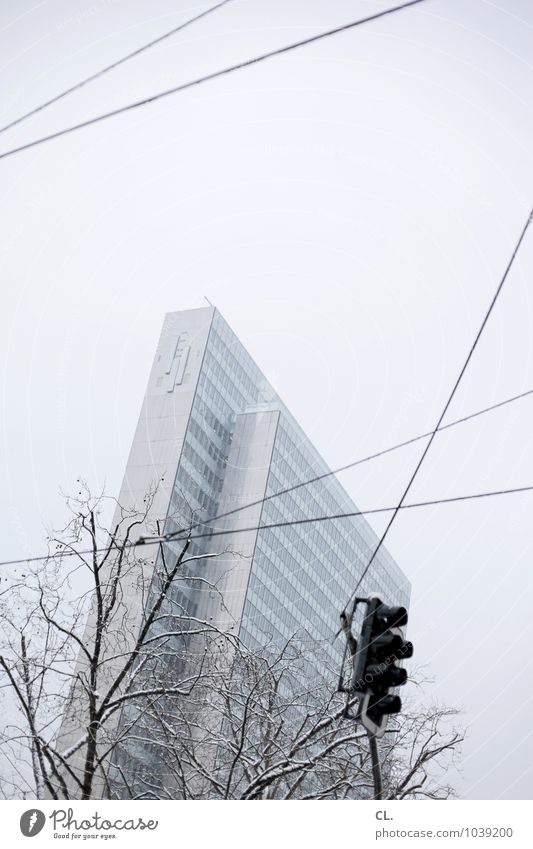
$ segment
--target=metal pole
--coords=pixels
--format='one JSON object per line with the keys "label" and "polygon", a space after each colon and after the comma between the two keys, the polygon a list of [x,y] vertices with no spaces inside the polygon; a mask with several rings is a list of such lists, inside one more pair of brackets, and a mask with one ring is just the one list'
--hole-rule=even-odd
{"label": "metal pole", "polygon": [[369,732],[369,740],[372,765],[372,769],[374,788],[374,799],[381,800],[383,796],[382,780],[380,762],[376,736]]}

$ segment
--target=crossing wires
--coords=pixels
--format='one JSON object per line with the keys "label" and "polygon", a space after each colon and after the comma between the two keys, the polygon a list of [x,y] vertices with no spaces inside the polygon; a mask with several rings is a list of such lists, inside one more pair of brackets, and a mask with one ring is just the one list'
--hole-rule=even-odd
{"label": "crossing wires", "polygon": [[[166,533],[153,537],[143,536],[138,541],[130,543],[128,547],[152,543],[178,541],[184,539],[196,529],[205,529],[200,533],[193,535],[192,539],[227,535],[235,532],[235,528],[216,529],[211,527],[217,520],[228,517],[254,506],[260,505],[348,469],[355,467],[405,447],[430,436],[432,432],[420,434],[412,438],[313,477],[227,511],[194,523],[177,531]],[[368,510],[358,510],[331,515],[325,515],[267,525],[263,524],[247,528],[246,531],[258,531],[293,525],[306,524],[390,512],[397,509],[393,506],[376,508]],[[464,495],[407,504],[403,504],[401,509],[409,509],[485,498],[533,491],[533,486],[525,486],[487,492]],[[440,427],[439,432],[467,422],[487,413],[533,395],[533,388],[500,401]],[[0,561],[0,566],[23,564],[34,562],[42,562],[58,555],[48,554],[10,560]],[[83,555],[92,552],[74,550],[61,552],[61,556]],[[98,549],[99,553],[107,551],[107,547]]]}
{"label": "crossing wires", "polygon": [[[193,538],[203,538],[209,536],[227,535],[235,530],[211,528],[208,532],[204,530],[218,520],[229,517],[252,507],[260,505],[349,469],[386,455],[430,436],[434,432],[430,431],[419,435],[343,465],[267,495],[259,499],[238,506],[230,510],[202,520],[176,531],[162,534],[156,537],[142,537],[139,541],[131,543],[129,547],[156,542],[169,542],[183,539],[190,533],[200,528],[204,529],[201,534],[195,534]],[[305,524],[388,512],[392,512],[396,507],[388,507],[313,517],[271,525],[260,525],[247,529],[251,531],[300,524]],[[428,501],[405,505],[400,509],[408,509],[511,494],[530,491],[533,487],[522,487]],[[529,389],[523,392],[507,398],[439,427],[438,432],[452,428],[532,395],[533,389]],[[0,566],[23,564],[33,562],[42,562],[55,555],[48,554],[10,560],[0,561]],[[70,556],[86,554],[91,552],[73,550],[62,552],[62,556]],[[98,550],[100,552],[108,551],[106,547]]]}
{"label": "crossing wires", "polygon": [[[302,488],[307,487],[330,477],[391,453],[420,441],[432,435],[433,431],[428,431],[373,453],[289,486],[265,496],[200,521],[191,525],[189,531],[201,527],[205,527],[247,509],[264,504],[284,495],[292,493]],[[533,388],[493,404],[438,428],[438,432],[452,428],[533,394]],[[172,539],[175,533],[171,533],[162,536],[168,539]]]}
{"label": "crossing wires", "polygon": [[16,126],[45,109],[102,76],[167,39],[215,11],[233,1],[231,0],[223,0],[215,5],[208,8],[191,18],[127,54],[96,72],[67,88],[53,97],[37,106],[0,128],[0,134]]}
{"label": "crossing wires", "polygon": [[465,373],[497,301],[501,293],[515,259],[533,218],[533,208],[528,216],[494,295],[484,316],[483,320],[448,398],[418,462],[388,523],[385,528],[344,609],[344,613],[356,595],[358,589],[380,550],[414,482],[448,410]]}
{"label": "crossing wires", "polygon": [[69,547],[44,555],[0,561],[0,566],[18,565],[53,560],[57,558],[108,553],[114,546],[119,550],[135,548],[139,546],[161,544],[172,541],[176,542],[206,538],[211,538],[244,533],[248,533],[325,522],[402,510],[416,509],[433,506],[533,492],[533,485],[523,486],[433,499],[394,506],[389,506],[302,518],[249,526],[247,527],[222,529],[193,534],[190,527],[183,529],[172,534],[152,537],[140,537],[139,540],[123,543],[116,543],[112,540],[105,546],[83,550],[74,549]]}
{"label": "crossing wires", "polygon": [[0,154],[0,160],[45,143],[83,129],[129,111],[139,108],[221,77],[226,76],[240,70],[256,65],[274,57],[282,55],[368,23],[427,1],[428,0],[409,0],[409,1],[348,23],[319,33],[284,46],[247,59],[173,87],[109,111],[41,137],[6,151]]}

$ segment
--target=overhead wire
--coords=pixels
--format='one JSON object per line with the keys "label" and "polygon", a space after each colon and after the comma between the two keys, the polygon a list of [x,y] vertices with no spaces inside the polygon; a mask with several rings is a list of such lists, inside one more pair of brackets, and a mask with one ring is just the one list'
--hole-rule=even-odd
{"label": "overhead wire", "polygon": [[[338,467],[329,470],[260,498],[194,523],[190,526],[190,530],[211,525],[215,522],[253,507],[261,505],[277,498],[335,475],[384,456],[430,436],[434,431],[429,431],[411,438]],[[523,392],[491,405],[439,427],[438,432],[446,430],[524,398],[533,394],[533,389],[529,389]],[[168,534],[168,538],[172,539],[172,534]]]}
{"label": "overhead wire", "polygon": [[[274,529],[356,517],[391,512],[398,509],[411,509],[444,504],[533,491],[533,486],[527,486],[463,495],[402,504],[400,508],[395,505],[391,506],[364,510],[358,510],[292,520],[286,520],[240,528],[220,529],[216,531],[190,535],[191,540],[209,537],[213,537]],[[164,537],[145,538],[145,542],[149,544],[169,541]],[[183,541],[189,538],[183,531],[181,536],[175,537],[173,541]]]}
{"label": "overhead wire", "polygon": [[469,351],[437,422],[421,455],[397,505],[361,575],[358,580],[353,592],[343,610],[345,612],[355,597],[358,589],[364,579],[376,557],[398,513],[402,509],[403,503],[408,494],[427,455],[435,437],[444,419],[469,364],[506,281],[517,254],[529,228],[533,215],[533,208],[528,216],[509,260]]}
{"label": "overhead wire", "polygon": [[127,112],[218,78],[278,56],[349,30],[364,24],[381,18],[427,1],[428,0],[409,0],[409,1],[348,23],[319,33],[281,47],[266,52],[162,91],[80,122],[0,153],[1,160],[21,152]]}
{"label": "overhead wire", "polygon": [[[249,502],[227,511],[192,524],[178,531],[162,535],[156,538],[166,541],[170,541],[178,535],[194,530],[199,527],[206,527],[221,519],[229,517],[252,507],[258,506],[289,493],[370,461],[386,455],[430,436],[433,431],[429,431],[366,456],[282,489],[256,500]],[[469,414],[440,427],[439,432],[449,429],[529,396],[533,394],[532,388]],[[52,555],[40,555],[33,557],[0,562],[0,566],[47,560]],[[86,551],[72,553],[91,553]],[[99,551],[107,551],[106,547]]]}
{"label": "overhead wire", "polygon": [[10,129],[42,111],[50,106],[121,65],[174,35],[232,1],[233,0],[223,0],[215,5],[208,8],[191,18],[127,54],[103,68],[62,91],[58,94],[28,111],[0,128],[0,134]]}
{"label": "overhead wire", "polygon": [[[134,548],[140,546],[160,544],[172,541],[177,542],[182,541],[216,537],[239,533],[257,532],[279,528],[316,523],[377,514],[394,511],[399,509],[406,510],[453,503],[528,492],[533,491],[533,485],[517,487],[428,500],[402,504],[400,508],[396,505],[317,516],[249,526],[242,528],[231,528],[197,534],[190,534],[190,529],[184,529],[177,533],[169,540],[166,535],[159,537],[142,537],[138,540],[123,544],[120,548]],[[81,556],[90,554],[107,552],[112,544],[112,540],[107,546],[81,550],[77,550],[68,548],[45,555],[11,560],[1,561],[0,566],[27,564],[34,562],[52,560],[59,557]]]}

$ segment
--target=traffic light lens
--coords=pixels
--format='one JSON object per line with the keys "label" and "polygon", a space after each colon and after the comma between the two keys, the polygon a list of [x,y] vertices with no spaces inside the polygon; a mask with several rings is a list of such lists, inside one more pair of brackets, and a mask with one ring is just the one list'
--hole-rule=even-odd
{"label": "traffic light lens", "polygon": [[401,606],[397,607],[389,607],[382,604],[378,609],[378,615],[380,619],[386,619],[386,628],[397,627],[402,627],[406,625],[408,621],[408,614],[406,608]]}
{"label": "traffic light lens", "polygon": [[393,686],[399,686],[405,684],[407,677],[407,672],[404,668],[394,667],[389,670],[389,675]]}
{"label": "traffic light lens", "polygon": [[370,647],[376,654],[383,657],[387,655],[393,655],[401,650],[404,645],[403,639],[400,635],[384,633],[378,637],[375,637],[372,641]]}
{"label": "traffic light lens", "polygon": [[402,704],[401,700],[399,696],[387,696],[385,700],[385,704],[380,706],[381,712],[384,714],[395,714],[401,712]]}
{"label": "traffic light lens", "polygon": [[401,658],[411,658],[413,655],[413,645],[410,641],[406,641],[400,653],[401,654]]}
{"label": "traffic light lens", "polygon": [[372,699],[369,706],[369,712],[372,716],[377,717],[394,714],[401,712],[402,704],[400,697],[391,695],[387,695],[380,698]]}

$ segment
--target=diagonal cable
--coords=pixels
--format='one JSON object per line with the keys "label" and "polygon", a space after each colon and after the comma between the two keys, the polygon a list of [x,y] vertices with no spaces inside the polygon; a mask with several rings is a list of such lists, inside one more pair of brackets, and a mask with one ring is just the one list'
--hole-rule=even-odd
{"label": "diagonal cable", "polygon": [[524,226],[493,297],[467,356],[435,427],[431,434],[427,444],[390,519],[357,583],[355,588],[344,609],[345,612],[356,594],[358,589],[376,557],[399,511],[402,507],[405,499],[420,469],[447,412],[464,375],[495,305],[502,290],[520,247],[524,239],[533,217],[533,209],[529,214]]}
{"label": "diagonal cable", "polygon": [[11,149],[0,154],[0,160],[21,152],[103,121],[118,115],[154,102],[164,98],[242,69],[262,62],[276,56],[281,55],[367,23],[426,1],[427,0],[411,0],[402,4],[320,33],[229,66],[133,102],[39,138]]}
{"label": "diagonal cable", "polygon": [[[206,527],[218,519],[233,515],[251,507],[259,505],[348,469],[380,457],[414,443],[431,435],[431,432],[424,433],[402,442],[319,475],[270,494],[260,499],[244,504],[226,512],[183,528],[177,531],[162,535],[154,540],[171,541],[200,527]],[[440,427],[439,432],[456,426],[533,394],[533,388],[522,393],[512,396]],[[0,566],[37,561],[44,561],[52,555],[45,555],[0,562]],[[349,514],[340,514],[336,517],[330,518],[342,518],[346,515],[354,516],[359,515],[368,515],[369,511],[359,511]],[[391,507],[369,512],[390,512],[395,508]],[[152,538],[144,537],[142,542],[151,542]],[[490,495],[506,493],[499,491]],[[480,494],[473,497],[486,497]],[[106,547],[98,551],[107,551]],[[81,554],[90,552],[73,552]],[[211,535],[211,531],[203,535]]]}
{"label": "diagonal cable", "polygon": [[[415,443],[432,435],[433,431],[428,431],[348,463],[286,487],[263,497],[194,523],[181,531],[168,533],[167,538],[172,539],[176,534],[201,527],[206,527],[221,519],[234,515],[245,510],[268,502],[272,500],[323,480],[327,478],[386,455]],[[533,389],[529,389],[523,392],[476,411],[439,427],[438,432],[449,429],[533,394]]]}
{"label": "diagonal cable", "polygon": [[149,49],[174,35],[185,28],[232,1],[230,0],[222,0],[222,1],[175,27],[110,64],[66,89],[0,128],[0,134],[17,125],[74,92]]}
{"label": "diagonal cable", "polygon": [[[478,493],[407,503],[400,506],[393,506],[354,511],[290,520],[286,520],[240,528],[233,528],[191,535],[191,540],[209,537],[214,537],[288,527],[369,515],[374,515],[382,513],[440,505],[533,491],[533,486],[525,486]],[[163,542],[167,541],[165,537],[145,538],[146,543]],[[183,531],[181,536],[177,537],[177,541],[184,541],[188,538]]]}
{"label": "diagonal cable", "polygon": [[[225,536],[237,533],[244,533],[330,521],[395,511],[399,509],[406,510],[489,498],[529,492],[533,492],[533,485],[453,496],[403,504],[399,507],[395,506],[381,507],[364,510],[357,510],[343,513],[331,514],[250,526],[245,528],[234,528],[189,535],[191,529],[185,529],[174,534],[174,541],[183,541],[211,537]],[[0,566],[23,564],[51,560],[58,558],[108,552],[111,543],[105,546],[83,550],[69,549],[45,555],[21,558],[13,560],[0,561]],[[157,537],[142,537],[138,540],[121,545],[120,549],[130,549],[139,546],[159,544],[167,542],[167,536]]]}

